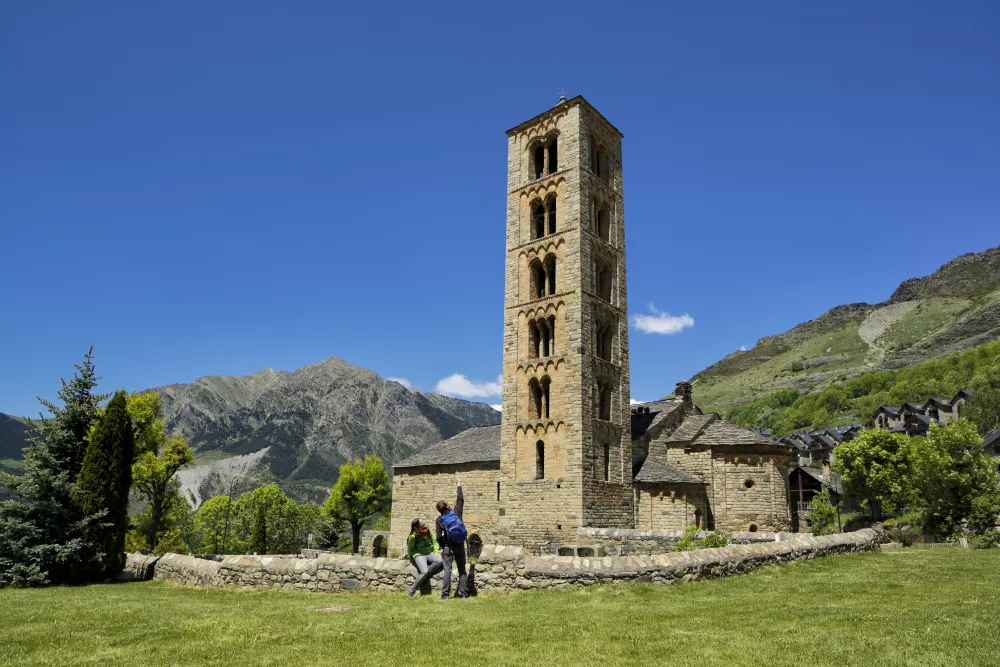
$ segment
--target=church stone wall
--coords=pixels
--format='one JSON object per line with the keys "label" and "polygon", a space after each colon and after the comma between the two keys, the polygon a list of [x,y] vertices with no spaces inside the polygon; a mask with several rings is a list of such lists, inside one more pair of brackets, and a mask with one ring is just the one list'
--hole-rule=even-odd
{"label": "church stone wall", "polygon": [[721,453],[714,456],[712,462],[713,487],[711,491],[715,525],[717,529],[732,531],[785,531],[791,528],[788,485],[789,455],[738,455],[734,453]]}
{"label": "church stone wall", "polygon": [[690,485],[640,484],[637,488],[636,527],[643,530],[665,530],[682,531],[691,524],[700,522],[704,528],[708,515],[708,504],[704,488],[698,488]]}
{"label": "church stone wall", "polygon": [[456,498],[456,487],[461,479],[465,501],[463,517],[470,535],[474,533],[479,534],[486,543],[496,542],[500,504],[497,500],[497,484],[501,481],[498,464],[494,463],[470,463],[455,465],[399,469],[395,471],[392,494],[391,527],[389,538],[389,555],[402,555],[413,518],[421,518],[433,529],[434,521],[438,515],[434,504],[439,500],[445,500],[454,507]]}

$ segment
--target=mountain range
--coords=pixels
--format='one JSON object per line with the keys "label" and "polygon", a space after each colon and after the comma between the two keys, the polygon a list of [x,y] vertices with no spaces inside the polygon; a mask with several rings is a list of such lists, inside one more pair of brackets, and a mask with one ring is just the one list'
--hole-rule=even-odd
{"label": "mountain range", "polygon": [[904,280],[886,300],[877,304],[857,303],[836,306],[822,315],[782,333],[760,339],[752,349],[733,352],[691,378],[696,401],[705,409],[714,410],[748,402],[779,389],[792,388],[810,392],[876,370],[901,368],[1000,338],[1000,246],[978,253],[969,253],[953,259],[928,276]]}
{"label": "mountain range", "polygon": [[[332,357],[323,362],[290,372],[266,369],[247,376],[208,376],[187,384],[173,384],[153,389],[161,395],[168,432],[184,435],[195,451],[195,464],[179,472],[183,494],[194,507],[212,495],[233,491],[238,494],[274,481],[295,498],[322,501],[337,478],[340,464],[375,452],[389,465],[469,427],[500,424],[500,412],[487,405],[409,389],[398,382],[383,379],[370,371]],[[24,423],[0,413],[0,458],[17,459],[24,445]]]}

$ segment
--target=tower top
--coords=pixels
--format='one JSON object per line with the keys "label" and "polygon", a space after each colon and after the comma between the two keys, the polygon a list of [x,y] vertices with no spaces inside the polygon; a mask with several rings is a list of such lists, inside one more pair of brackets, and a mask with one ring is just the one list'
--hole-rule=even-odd
{"label": "tower top", "polygon": [[563,110],[568,106],[581,106],[586,108],[594,114],[613,132],[621,139],[624,135],[613,125],[595,108],[582,96],[578,95],[568,100],[563,95],[555,106],[518,125],[508,130],[506,134],[511,136],[524,129],[544,119],[551,114],[559,112]]}

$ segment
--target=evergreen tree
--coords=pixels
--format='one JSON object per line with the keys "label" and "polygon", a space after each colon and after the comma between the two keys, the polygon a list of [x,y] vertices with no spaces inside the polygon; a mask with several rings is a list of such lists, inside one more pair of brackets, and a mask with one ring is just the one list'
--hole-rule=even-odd
{"label": "evergreen tree", "polygon": [[49,418],[32,421],[23,461],[25,473],[17,476],[0,471],[0,485],[8,490],[13,498],[0,502],[0,585],[29,586],[78,581],[93,560],[93,550],[85,547],[84,532],[90,525],[97,526],[100,517],[85,515],[74,500],[73,488],[81,467],[91,428],[97,417],[100,403],[105,397],[94,392],[98,378],[95,374],[91,347],[70,382],[62,381],[58,395],[62,405],[38,398],[51,414]]}
{"label": "evergreen tree", "polygon": [[258,554],[268,554],[267,547],[266,509],[264,503],[257,503],[251,533],[251,551]]}
{"label": "evergreen tree", "polygon": [[127,409],[127,393],[118,390],[113,397],[92,432],[77,483],[77,499],[82,510],[89,515],[103,513],[106,526],[88,526],[84,536],[100,555],[101,567],[93,573],[113,578],[124,569],[125,537],[129,526],[128,507],[129,493],[132,482],[132,464],[135,448],[135,439],[132,422]]}

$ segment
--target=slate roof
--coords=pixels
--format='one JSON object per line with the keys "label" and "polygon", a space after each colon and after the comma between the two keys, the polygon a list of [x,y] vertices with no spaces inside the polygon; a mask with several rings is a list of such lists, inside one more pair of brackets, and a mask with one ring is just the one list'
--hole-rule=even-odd
{"label": "slate roof", "polygon": [[994,447],[995,449],[1000,447],[1000,430],[998,430],[988,434],[984,437],[984,448]]}
{"label": "slate roof", "polygon": [[[719,416],[711,414],[693,415],[687,416],[678,428],[673,431],[663,442],[668,443],[689,442],[695,439],[705,426],[717,420]],[[758,438],[762,437],[754,434]]]}
{"label": "slate roof", "polygon": [[751,445],[774,445],[785,446],[763,437],[751,430],[720,419],[712,422],[695,441],[700,445],[744,446]]}
{"label": "slate roof", "polygon": [[[674,412],[683,409],[683,402],[679,400],[665,400],[638,404],[631,406],[638,414],[631,414],[631,436],[633,440],[642,436],[653,426]],[[642,409],[649,409],[648,414]]]}
{"label": "slate roof", "polygon": [[440,442],[394,465],[394,469],[424,466],[434,466],[478,462],[500,462],[500,447],[501,425],[490,426],[470,428],[450,438]]}
{"label": "slate roof", "polygon": [[665,449],[658,446],[646,459],[635,478],[637,482],[648,482],[679,484],[707,484],[692,474],[673,464],[668,462]]}

